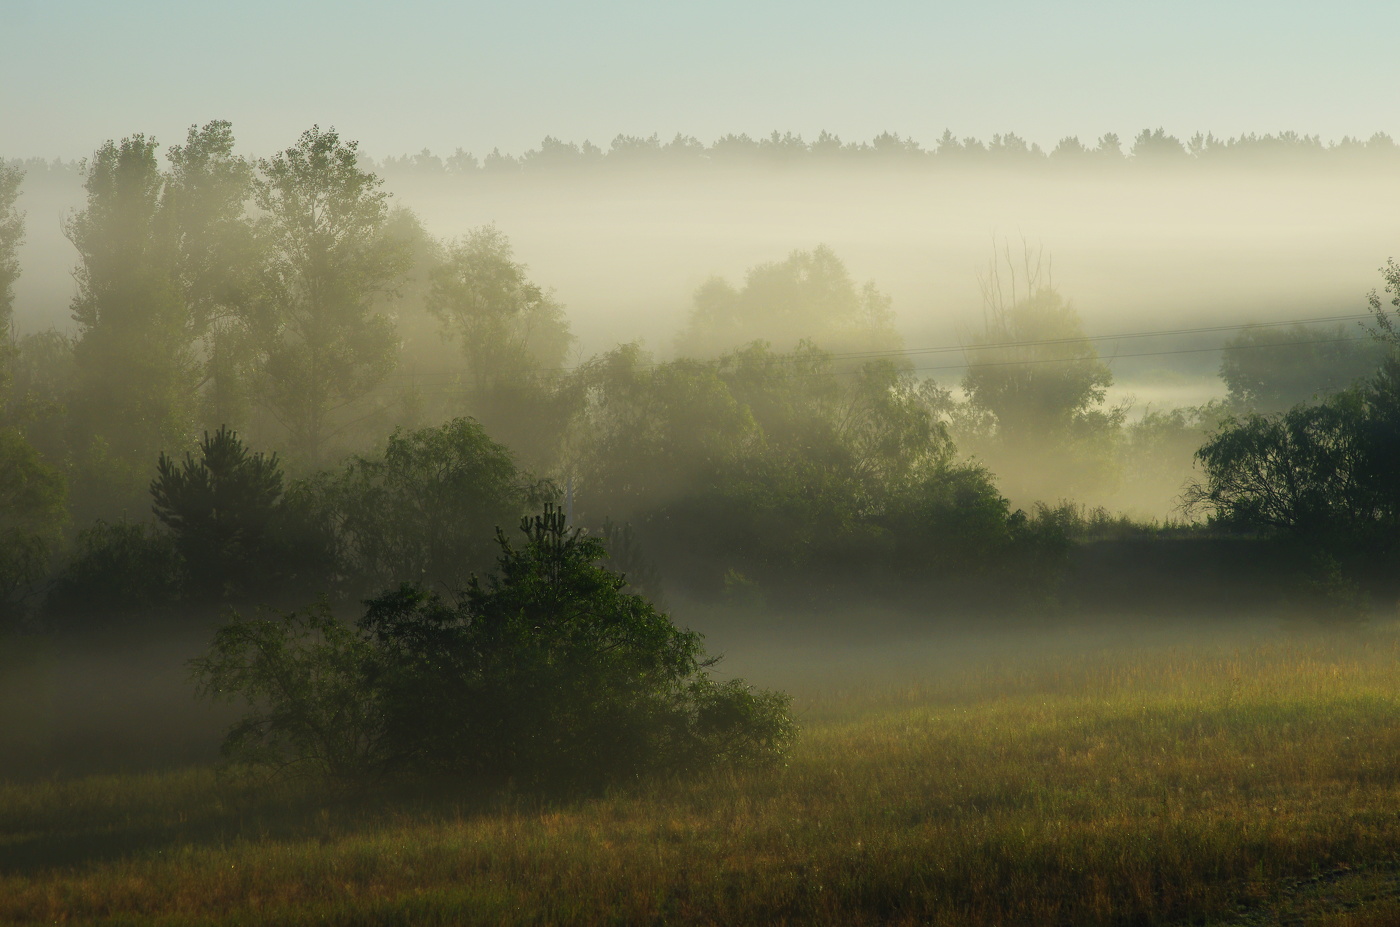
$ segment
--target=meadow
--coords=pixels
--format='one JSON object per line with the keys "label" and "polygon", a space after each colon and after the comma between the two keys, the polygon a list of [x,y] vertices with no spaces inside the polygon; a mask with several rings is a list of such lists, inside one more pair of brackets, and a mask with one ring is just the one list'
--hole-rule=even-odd
{"label": "meadow", "polygon": [[1020,637],[1022,646],[962,651],[937,640],[891,646],[898,660],[827,653],[823,662],[791,648],[770,679],[759,674],[763,653],[746,655],[745,676],[793,691],[803,732],[788,764],[780,769],[734,772],[568,799],[479,792],[456,783],[332,793],[312,783],[249,781],[203,766],[161,772],[0,783],[0,923],[223,924],[1068,924],[1394,924],[1400,913],[1400,626],[1282,627],[1265,623],[1248,631],[1177,633]]}

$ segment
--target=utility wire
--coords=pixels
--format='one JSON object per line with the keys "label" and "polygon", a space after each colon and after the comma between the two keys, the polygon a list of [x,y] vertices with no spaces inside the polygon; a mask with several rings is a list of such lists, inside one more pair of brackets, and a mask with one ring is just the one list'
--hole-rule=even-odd
{"label": "utility wire", "polygon": [[[1167,329],[1053,339],[1010,341],[968,345],[952,345],[877,351],[826,352],[824,356],[832,360],[880,359],[943,353],[985,351],[1000,349],[1040,347],[1155,337],[1164,337],[1293,325],[1337,323],[1373,318],[1368,313],[1268,322]],[[1368,340],[1368,336],[1348,338],[1233,345],[1233,349],[1295,346],[1307,344],[1327,344]],[[1205,353],[1224,350],[1224,346],[1148,352],[1120,353],[1106,359]],[[425,379],[452,379],[463,374],[459,369],[424,373],[399,371],[389,375],[394,378]],[[997,366],[1036,363],[1072,362],[1084,358],[1055,358],[976,362],[974,366]],[[559,380],[582,369],[584,364],[571,367],[545,368],[536,372],[543,380]],[[965,362],[957,364],[912,367],[919,371],[961,369],[972,365]],[[671,362],[650,362],[635,365],[630,369],[643,370],[661,367]],[[774,360],[789,362],[787,358],[775,355]]]}
{"label": "utility wire", "polygon": [[[1045,358],[936,365],[922,365],[903,369],[912,372],[929,372],[964,369],[970,367],[1025,366],[1035,364],[1074,363],[1089,360],[1083,357]],[[828,369],[822,371],[775,373],[749,378],[762,382],[793,381],[855,374],[855,370]],[[1306,340],[1258,344],[1236,345],[1235,349],[1256,349],[1308,345],[1335,344],[1370,340],[1369,336],[1319,340]],[[1160,356],[1216,352],[1223,349],[1218,347],[1208,347],[1120,354],[1108,359]],[[527,384],[493,387],[489,392],[496,395],[528,392],[532,387]],[[461,395],[462,389],[444,385],[420,391],[425,394],[439,396]],[[535,384],[563,382],[565,376],[542,376]]]}

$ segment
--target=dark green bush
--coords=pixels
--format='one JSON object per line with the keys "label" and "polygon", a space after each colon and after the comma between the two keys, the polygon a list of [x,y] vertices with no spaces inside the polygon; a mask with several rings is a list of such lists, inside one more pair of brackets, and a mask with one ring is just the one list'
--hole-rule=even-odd
{"label": "dark green bush", "polygon": [[568,528],[562,514],[547,507],[544,514],[524,521],[525,544],[515,547],[498,530],[498,571],[484,583],[474,577],[456,602],[408,583],[371,601],[356,630],[335,622],[324,609],[272,618],[236,619],[219,632],[210,652],[194,665],[203,692],[219,697],[247,699],[253,712],[233,729],[225,747],[236,757],[336,778],[406,773],[452,776],[544,787],[594,787],[651,774],[692,771],[717,764],[769,763],[781,759],[794,734],[786,695],[713,680],[697,634],[680,629],[643,598],[625,591],[625,579],[597,564],[607,554],[602,542]]}
{"label": "dark green bush", "polygon": [[123,522],[109,523],[99,521],[78,534],[73,555],[51,584],[44,606],[44,612],[49,619],[62,625],[108,617],[115,613],[152,613],[171,607],[180,600],[184,566],[173,538],[147,524]]}
{"label": "dark green bush", "polygon": [[549,497],[550,486],[533,480],[519,470],[509,450],[491,439],[474,419],[458,418],[439,426],[392,433],[382,456],[352,457],[340,472],[327,472],[292,487],[288,495],[323,527],[335,551],[343,593],[356,598],[405,580],[441,588],[459,588],[473,571],[489,569],[492,559],[491,530],[498,524],[511,523]]}

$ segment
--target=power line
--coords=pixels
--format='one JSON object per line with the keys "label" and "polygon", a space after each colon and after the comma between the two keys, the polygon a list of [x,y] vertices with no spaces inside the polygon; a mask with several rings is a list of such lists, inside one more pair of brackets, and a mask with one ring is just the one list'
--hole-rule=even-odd
{"label": "power line", "polygon": [[[1044,363],[1070,363],[1084,361],[1088,358],[1038,358],[1033,359],[980,362],[938,366],[918,366],[911,368],[920,371],[962,369],[967,367],[1014,366]],[[1332,344],[1372,340],[1367,335],[1358,337],[1318,340],[1305,340],[1297,341],[1234,345],[1231,349],[1254,349],[1309,345]],[[1216,352],[1224,349],[1220,347],[1207,347],[1117,354],[1108,359],[1143,357]]]}
{"label": "power line", "polygon": [[[1266,322],[1141,331],[1067,338],[996,342],[971,345],[951,345],[876,351],[825,352],[825,356],[833,360],[847,360],[897,358],[931,354],[1049,346],[1221,332],[1294,325],[1338,323],[1372,318],[1369,313]],[[1287,347],[1308,344],[1324,344],[1368,340],[1364,337],[1238,345],[1233,348]],[[1213,352],[1223,350],[1223,346],[1214,347],[1117,354],[1109,359]],[[438,378],[450,379],[462,375],[460,369],[424,373],[414,372],[397,372],[390,375],[397,378],[425,379]],[[557,380],[583,369],[585,365],[571,367],[545,368],[536,372],[546,379]],[[1077,358],[977,362],[975,366],[995,366],[1034,363],[1069,362]],[[938,366],[915,366],[914,370],[940,370],[965,368],[968,363]],[[658,369],[670,362],[660,361],[633,365],[632,370]],[[775,360],[786,362],[786,358],[775,356]]]}
{"label": "power line", "polygon": [[[1034,364],[1075,363],[1087,360],[1087,358],[1045,358],[936,365],[913,366],[905,369],[912,372],[927,372],[966,369],[971,366],[982,367],[1025,366]],[[793,381],[854,374],[854,370],[829,369],[801,374],[796,372],[770,374],[752,379],[764,382]],[[1235,349],[1256,349],[1369,341],[1369,336],[1319,340],[1304,340],[1256,344],[1236,345]],[[1223,348],[1209,347],[1140,352],[1117,355],[1113,358],[1145,357],[1217,352]],[[505,393],[524,393],[532,387],[524,385],[494,387],[491,392],[497,395]],[[436,396],[460,395],[461,391],[447,386],[421,391]],[[565,378],[561,376],[540,378],[546,381],[559,382]]]}

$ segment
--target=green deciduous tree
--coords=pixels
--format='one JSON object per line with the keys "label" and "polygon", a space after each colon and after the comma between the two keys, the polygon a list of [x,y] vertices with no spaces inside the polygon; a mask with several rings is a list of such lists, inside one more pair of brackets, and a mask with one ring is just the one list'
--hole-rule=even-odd
{"label": "green deciduous tree", "polygon": [[537,483],[519,471],[509,450],[491,440],[475,420],[460,418],[438,427],[394,432],[381,456],[351,458],[340,473],[326,473],[295,488],[294,495],[317,515],[332,536],[350,591],[361,594],[404,581],[455,588],[465,582],[470,572],[488,569],[492,561],[491,534],[496,525],[514,523],[522,513],[552,495],[549,485]]}
{"label": "green deciduous tree", "polygon": [[968,403],[955,419],[955,433],[963,450],[975,453],[998,473],[1012,498],[1022,502],[1084,494],[1109,487],[1114,483],[1113,446],[1124,412],[1103,406],[1113,376],[1085,336],[1076,310],[1042,277],[1039,256],[1027,250],[1024,269],[1014,267],[1008,251],[995,262],[983,282],[984,325],[966,350],[968,369],[962,382]]}
{"label": "green deciduous tree", "polygon": [[79,449],[84,512],[115,514],[134,511],[149,461],[160,447],[184,447],[192,430],[199,372],[189,314],[176,273],[173,236],[161,212],[162,174],[156,161],[157,141],[140,135],[103,145],[87,164],[87,207],[67,221],[65,230],[81,256],[75,275],[79,289],[72,306],[79,333],[75,345],[76,375],[70,407],[75,447]]}
{"label": "green deciduous tree", "polygon": [[1312,326],[1296,325],[1285,328],[1247,328],[1226,343],[1219,374],[1227,386],[1230,405],[1242,412],[1274,413],[1346,389],[1373,373],[1385,351],[1378,345],[1367,341],[1360,331],[1339,326]]}
{"label": "green deciduous tree", "polygon": [[13,341],[11,320],[13,285],[21,272],[16,252],[24,237],[23,214],[15,207],[23,172],[0,161],[0,627],[19,616],[23,599],[47,570],[50,555],[65,521],[65,484],[60,474],[43,460],[16,426],[10,408],[10,392],[18,351]]}
{"label": "green deciduous tree", "polygon": [[903,342],[894,328],[890,298],[879,291],[871,281],[859,287],[833,250],[823,244],[810,251],[794,251],[786,260],[755,266],[748,271],[743,288],[737,288],[718,276],[706,282],[696,292],[688,326],[677,341],[678,352],[690,357],[714,356],[755,340],[766,340],[782,351],[792,350],[804,338],[830,351],[890,351],[899,349]]}
{"label": "green deciduous tree", "polygon": [[13,302],[13,286],[20,274],[18,251],[24,239],[24,214],[16,207],[24,172],[0,160],[0,399],[7,381],[9,359],[6,352],[10,343]]}
{"label": "green deciduous tree", "polygon": [[387,195],[376,175],[359,168],[356,142],[342,142],[336,132],[312,127],[292,147],[259,164],[256,193],[264,255],[263,305],[251,318],[260,401],[285,428],[290,440],[289,452],[302,462],[317,463],[324,457],[327,442],[339,428],[335,414],[350,407],[384,381],[396,363],[398,342],[391,319],[374,311],[373,300],[407,270],[407,256],[399,240],[381,235],[387,216]]}
{"label": "green deciduous tree", "polygon": [[46,573],[51,555],[66,520],[66,491],[62,476],[52,467],[44,463],[17,429],[0,426],[0,627],[17,617],[25,597]]}
{"label": "green deciduous tree", "polygon": [[253,165],[235,153],[232,126],[226,121],[213,121],[202,127],[190,127],[184,145],[172,146],[166,154],[170,163],[162,197],[162,212],[172,238],[175,265],[174,276],[182,293],[192,333],[200,345],[202,366],[199,418],[208,424],[223,425],[248,421],[246,369],[249,359],[246,320],[258,292],[259,243],[247,210],[252,193]]}
{"label": "green deciduous tree", "polygon": [[513,250],[505,235],[491,225],[476,230],[449,246],[444,262],[432,272],[427,308],[445,323],[449,336],[457,340],[467,361],[467,372],[473,391],[483,395],[495,387],[519,388],[540,371],[562,366],[573,339],[561,305],[526,276],[526,266],[513,260]]}
{"label": "green deciduous tree", "polygon": [[[1395,325],[1379,294],[1372,290],[1368,300],[1376,321],[1372,333],[1384,354],[1372,375],[1360,384],[1312,404],[1301,404],[1281,413],[1228,418],[1196,454],[1205,476],[1190,487],[1186,502],[1228,523],[1290,535],[1324,547],[1352,547],[1368,544],[1394,550],[1400,521],[1400,342]],[[1381,271],[1392,306],[1400,307],[1400,267],[1392,259]]]}
{"label": "green deciduous tree", "polygon": [[1270,416],[1256,414],[1227,420],[1196,454],[1207,478],[1188,490],[1188,503],[1209,510],[1225,522],[1245,527],[1273,529],[1318,537],[1366,527],[1378,517],[1377,502],[1365,478],[1367,449],[1363,433],[1366,407],[1360,394],[1349,392],[1315,405],[1299,405],[1287,412]]}
{"label": "green deciduous tree", "polygon": [[534,465],[552,462],[570,410],[568,397],[556,389],[559,373],[574,340],[561,304],[545,289],[529,280],[526,265],[515,261],[509,240],[493,226],[477,229],[448,247],[444,261],[431,272],[427,309],[440,320],[446,337],[456,342],[467,365],[457,378],[461,391],[456,398],[454,412],[466,410]]}

